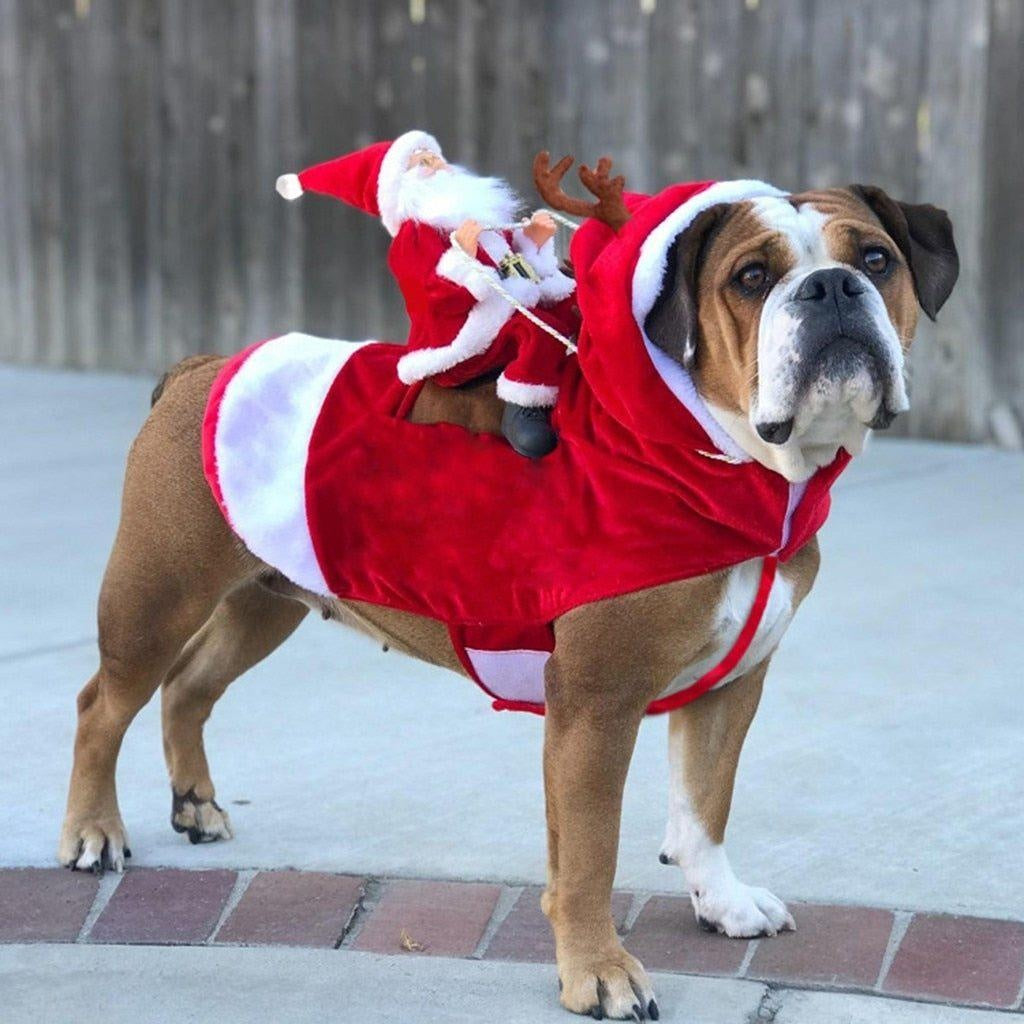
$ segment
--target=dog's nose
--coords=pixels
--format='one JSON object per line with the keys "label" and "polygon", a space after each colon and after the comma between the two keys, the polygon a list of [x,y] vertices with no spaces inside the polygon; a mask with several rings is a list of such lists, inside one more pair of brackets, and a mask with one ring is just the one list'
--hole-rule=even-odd
{"label": "dog's nose", "polygon": [[804,280],[795,293],[795,299],[811,302],[838,301],[844,298],[852,298],[865,292],[864,283],[851,271],[843,268],[830,268],[811,273]]}
{"label": "dog's nose", "polygon": [[783,421],[760,423],[756,425],[757,432],[764,441],[771,444],[784,444],[789,438],[795,421],[791,418]]}

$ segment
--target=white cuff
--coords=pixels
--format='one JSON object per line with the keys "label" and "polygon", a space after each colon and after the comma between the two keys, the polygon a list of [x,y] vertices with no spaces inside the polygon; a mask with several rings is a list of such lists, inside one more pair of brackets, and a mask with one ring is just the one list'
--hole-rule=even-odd
{"label": "white cuff", "polygon": [[454,244],[443,253],[435,268],[437,275],[457,284],[469,291],[478,301],[497,294],[487,283],[486,277],[499,282],[499,276],[496,270],[483,264],[477,259],[468,257],[462,248]]}
{"label": "white cuff", "polygon": [[524,256],[540,277],[538,302],[548,305],[555,304],[573,294],[575,287],[574,279],[562,273],[559,268],[553,238],[548,240],[539,249],[521,228],[517,228],[513,234],[513,247]]}
{"label": "white cuff", "polygon": [[529,383],[511,380],[502,372],[497,381],[496,388],[497,396],[503,401],[526,407],[538,407],[549,408],[555,406],[560,388],[556,385],[548,385]]}
{"label": "white cuff", "polygon": [[534,242],[526,235],[523,228],[516,228],[513,233],[513,247],[526,258],[540,278],[544,278],[558,273],[558,264],[553,237],[543,244],[539,249]]}

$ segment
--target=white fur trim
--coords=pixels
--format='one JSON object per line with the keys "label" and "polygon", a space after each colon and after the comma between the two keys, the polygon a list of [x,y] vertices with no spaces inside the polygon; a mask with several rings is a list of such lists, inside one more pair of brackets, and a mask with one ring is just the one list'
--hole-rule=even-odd
{"label": "white fur trim", "polygon": [[541,303],[549,305],[559,302],[575,293],[576,283],[574,279],[558,271],[552,275],[542,278],[539,284]]}
{"label": "white fur trim", "polygon": [[716,205],[763,197],[784,197],[786,193],[764,182],[756,180],[718,181],[679,206],[651,231],[642,245],[632,282],[632,310],[649,355],[656,369],[675,396],[695,418],[721,452],[745,462],[752,459],[731,437],[711,414],[687,370],[649,340],[644,330],[644,323],[660,293],[667,264],[668,251],[674,241],[702,211]]}
{"label": "white fur trim", "polygon": [[559,391],[558,386],[529,383],[511,380],[502,372],[497,381],[496,388],[497,396],[503,401],[526,407],[537,407],[548,408],[553,407],[556,403]]}
{"label": "white fur trim", "polygon": [[441,156],[442,152],[439,144],[433,136],[423,131],[412,130],[396,138],[384,156],[378,176],[377,197],[381,220],[391,236],[396,236],[400,225],[396,215],[397,207],[397,198],[401,183],[402,176],[408,168],[408,161],[415,151],[421,149],[429,150]]}
{"label": "white fur trim", "polygon": [[[499,273],[497,278],[504,289],[520,303],[528,308],[536,306],[541,298],[541,290],[539,284],[531,280],[517,276],[501,278]],[[483,231],[479,237],[479,245],[497,266],[513,250],[504,234],[494,231]]]}
{"label": "white fur trim", "polygon": [[497,271],[478,263],[471,268],[450,248],[443,254],[436,267],[437,274],[467,289],[477,300],[454,339],[448,345],[413,350],[402,356],[397,363],[397,375],[404,384],[410,384],[451,369],[460,363],[487,350],[501,329],[515,311],[513,306],[487,285],[478,274],[490,275],[497,279]]}
{"label": "white fur trim", "polygon": [[278,194],[287,200],[293,200],[297,199],[303,195],[304,191],[299,178],[297,174],[283,174],[277,178],[275,187]]}
{"label": "white fur trim", "polygon": [[345,363],[365,342],[349,342],[293,333],[265,342],[244,361],[225,388],[219,409],[214,440],[217,475],[231,527],[251,552],[302,587],[323,595],[329,592],[313,548],[306,517],[305,472],[311,436],[327,392]]}
{"label": "white fur trim", "polygon": [[544,304],[553,304],[563,300],[575,292],[575,283],[574,279],[562,273],[559,267],[553,239],[549,239],[544,245],[538,248],[535,244],[524,232],[523,228],[516,228],[513,233],[513,248],[524,256],[540,278],[538,301]]}
{"label": "white fur trim", "polygon": [[474,260],[470,262],[461,248],[453,244],[450,248],[443,253],[435,268],[438,275],[463,287],[479,300],[496,295],[493,289],[488,286],[486,277],[499,282],[498,272],[493,268]]}
{"label": "white fur trim", "polygon": [[548,240],[539,248],[526,234],[522,228],[516,228],[513,233],[513,247],[525,257],[540,277],[546,277],[558,272],[558,263],[553,238]]}

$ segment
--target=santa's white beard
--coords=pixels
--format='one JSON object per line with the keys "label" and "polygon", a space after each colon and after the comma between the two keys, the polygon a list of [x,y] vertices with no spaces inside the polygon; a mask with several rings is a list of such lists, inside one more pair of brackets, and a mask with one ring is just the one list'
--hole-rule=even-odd
{"label": "santa's white beard", "polygon": [[454,230],[467,220],[474,220],[485,226],[508,223],[512,221],[521,202],[508,184],[500,178],[478,176],[462,167],[451,165],[446,168],[425,175],[420,167],[409,168],[402,177],[396,205],[397,220],[401,222],[408,220],[425,223],[447,231]]}

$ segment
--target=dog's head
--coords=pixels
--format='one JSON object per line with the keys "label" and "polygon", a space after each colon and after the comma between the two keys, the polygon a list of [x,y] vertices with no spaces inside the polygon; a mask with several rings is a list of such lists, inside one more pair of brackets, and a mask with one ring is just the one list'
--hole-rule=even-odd
{"label": "dog's head", "polygon": [[856,455],[869,428],[884,428],[909,405],[904,382],[904,359],[915,332],[919,305],[932,319],[947,299],[958,276],[958,259],[948,215],[937,207],[896,202],[875,186],[854,186],[790,195],[773,195],[707,207],[671,242],[660,292],[643,324],[650,341],[688,369],[714,417],[749,454],[792,479],[802,479],[833,458],[840,445]]}

